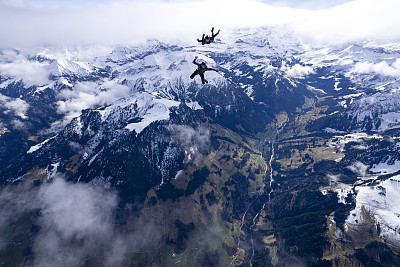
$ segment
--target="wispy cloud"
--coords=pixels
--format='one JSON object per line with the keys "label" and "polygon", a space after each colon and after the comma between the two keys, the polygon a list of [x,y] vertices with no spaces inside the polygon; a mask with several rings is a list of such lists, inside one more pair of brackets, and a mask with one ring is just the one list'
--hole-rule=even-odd
{"label": "wispy cloud", "polygon": [[[95,248],[106,241],[110,239],[113,232],[113,213],[117,204],[117,198],[115,193],[110,193],[101,188],[82,184],[77,185],[68,183],[59,178],[49,185],[41,188],[38,193],[38,197],[42,215],[39,220],[42,229],[35,241],[34,247],[34,251],[37,256],[36,261],[36,266],[77,265],[83,259],[89,248]],[[71,247],[70,243],[78,243]]]}
{"label": "wispy cloud", "polygon": [[188,150],[191,148],[197,149],[201,153],[209,149],[210,145],[210,135],[209,130],[201,127],[195,129],[192,127],[184,125],[170,125],[168,129],[171,134],[171,138],[172,142],[178,145],[184,150]]}
{"label": "wispy cloud", "polygon": [[[89,258],[97,259],[104,266],[119,266],[125,262],[129,253],[145,250],[149,246],[159,241],[160,235],[155,226],[150,223],[140,223],[140,220],[135,222],[139,227],[130,232],[122,234],[116,226],[115,214],[118,203],[118,198],[115,191],[91,184],[77,184],[66,182],[62,177],[56,177],[54,181],[43,185],[38,189],[25,184],[18,187],[3,188],[0,192],[0,210],[2,215],[0,219],[0,233],[6,231],[10,225],[25,214],[34,211],[41,211],[35,223],[39,228],[39,232],[32,237],[33,250],[34,256],[32,266],[77,266]],[[0,249],[4,249],[6,240],[1,238],[2,234],[0,235]]]}
{"label": "wispy cloud", "polygon": [[363,177],[366,176],[369,166],[362,163],[362,162],[357,161],[355,162],[349,166],[347,168],[358,175]]}

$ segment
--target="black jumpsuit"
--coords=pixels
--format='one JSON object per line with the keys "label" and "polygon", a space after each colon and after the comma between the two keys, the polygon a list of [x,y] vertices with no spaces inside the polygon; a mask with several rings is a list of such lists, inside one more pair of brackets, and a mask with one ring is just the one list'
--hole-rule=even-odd
{"label": "black jumpsuit", "polygon": [[211,37],[207,35],[206,37],[205,34],[203,34],[202,39],[197,39],[197,41],[202,43],[202,45],[209,44],[214,41],[214,38],[219,34],[220,30],[215,34],[214,33],[214,28],[212,28],[211,33],[212,33]]}
{"label": "black jumpsuit", "polygon": [[217,70],[212,68],[208,68],[205,64],[201,64],[196,62],[196,57],[193,61],[193,63],[197,65],[199,67],[191,74],[190,78],[193,79],[197,74],[201,77],[202,83],[203,84],[208,83],[204,76],[204,72],[207,71],[211,70],[213,71],[217,71]]}

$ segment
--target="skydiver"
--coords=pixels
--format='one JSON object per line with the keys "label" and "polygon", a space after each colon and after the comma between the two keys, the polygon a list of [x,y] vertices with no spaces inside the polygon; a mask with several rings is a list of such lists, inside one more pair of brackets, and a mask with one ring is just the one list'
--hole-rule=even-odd
{"label": "skydiver", "polygon": [[203,34],[202,37],[202,39],[197,39],[197,41],[202,43],[202,45],[209,44],[213,42],[215,37],[219,34],[220,30],[215,34],[214,33],[214,26],[211,31],[212,34],[211,37],[207,35]]}
{"label": "skydiver", "polygon": [[193,64],[195,64],[199,67],[191,74],[190,78],[193,79],[198,74],[201,78],[202,84],[208,83],[209,82],[205,79],[204,74],[205,71],[214,71],[218,72],[218,70],[211,68],[207,67],[206,63],[204,62],[200,63],[196,62],[196,61],[198,57],[196,55],[193,61]]}

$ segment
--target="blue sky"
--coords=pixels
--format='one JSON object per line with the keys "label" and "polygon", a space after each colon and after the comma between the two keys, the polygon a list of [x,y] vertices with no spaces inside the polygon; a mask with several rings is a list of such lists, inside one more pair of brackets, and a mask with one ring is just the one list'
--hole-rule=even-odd
{"label": "blue sky", "polygon": [[[316,9],[325,9],[351,1],[352,0],[260,0],[263,2],[271,5],[278,6],[283,6],[296,8],[309,9],[313,10]],[[11,4],[19,4],[24,3],[28,5],[33,5],[52,6],[50,7],[59,6],[86,6],[96,4],[105,4],[115,2],[122,2],[124,1],[112,0],[0,0],[0,2]],[[188,2],[190,1],[178,0],[163,0],[163,2],[171,2],[175,1],[182,2]],[[134,2],[135,0],[129,1],[125,0],[125,2]]]}
{"label": "blue sky", "polygon": [[[238,28],[283,25],[292,29],[305,39],[312,39],[317,42],[342,42],[377,39],[388,41],[400,41],[400,21],[398,17],[400,0],[256,0],[84,0],[0,0],[0,48],[7,47],[33,46],[41,44],[102,44],[111,45],[145,41],[154,38],[168,41],[177,39],[189,41],[200,36],[214,26],[225,32]],[[200,14],[204,19],[199,23]]]}
{"label": "blue sky", "polygon": [[277,6],[284,6],[296,8],[309,9],[313,10],[318,9],[323,9],[330,8],[334,6],[342,4],[346,2],[350,2],[350,0],[261,0],[265,3]]}

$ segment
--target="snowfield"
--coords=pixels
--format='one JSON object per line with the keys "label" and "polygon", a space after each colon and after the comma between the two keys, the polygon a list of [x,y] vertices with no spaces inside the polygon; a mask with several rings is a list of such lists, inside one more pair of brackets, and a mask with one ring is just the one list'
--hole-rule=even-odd
{"label": "snowfield", "polygon": [[399,246],[400,244],[400,207],[399,203],[400,195],[400,176],[398,175],[380,183],[375,186],[358,186],[354,189],[357,193],[356,202],[356,208],[351,212],[346,221],[349,226],[356,226],[362,222],[362,214],[361,209],[364,207],[373,214],[377,224],[379,224],[381,231],[381,236],[393,243]]}

